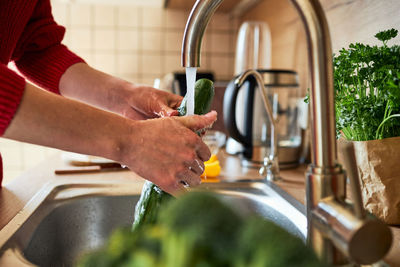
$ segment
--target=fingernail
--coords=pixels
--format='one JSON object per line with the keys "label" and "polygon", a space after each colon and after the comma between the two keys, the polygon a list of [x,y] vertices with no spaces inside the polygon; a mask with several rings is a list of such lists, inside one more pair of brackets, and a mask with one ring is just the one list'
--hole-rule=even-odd
{"label": "fingernail", "polygon": [[214,111],[211,111],[204,115],[204,116],[209,117],[213,117],[217,115],[217,112],[213,110]]}

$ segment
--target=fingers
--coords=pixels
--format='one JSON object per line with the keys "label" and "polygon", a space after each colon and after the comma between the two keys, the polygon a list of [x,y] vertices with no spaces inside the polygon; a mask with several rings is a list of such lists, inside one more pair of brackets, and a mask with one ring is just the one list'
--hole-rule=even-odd
{"label": "fingers", "polygon": [[198,159],[195,159],[189,163],[187,163],[187,168],[191,171],[198,175],[199,177],[204,171],[204,165],[203,161]]}
{"label": "fingers", "polygon": [[184,97],[175,94],[167,93],[166,94],[166,103],[161,102],[159,110],[160,110],[159,114],[159,117],[165,117],[178,116],[179,114],[179,112],[177,110],[183,98]]}
{"label": "fingers", "polygon": [[195,148],[196,150],[197,155],[201,160],[202,161],[206,161],[211,157],[211,153],[208,146],[202,141],[200,137],[199,136],[199,141],[197,143]]}
{"label": "fingers", "polygon": [[214,122],[216,121],[217,117],[217,113],[216,111],[212,111],[204,115],[194,115],[190,116],[178,117],[176,119],[188,128],[194,131],[200,130],[209,127],[211,127]]}
{"label": "fingers", "polygon": [[184,186],[193,187],[194,187],[200,184],[201,182],[200,176],[188,169],[188,170],[183,171],[178,174],[177,177],[179,180],[178,182],[184,185]]}

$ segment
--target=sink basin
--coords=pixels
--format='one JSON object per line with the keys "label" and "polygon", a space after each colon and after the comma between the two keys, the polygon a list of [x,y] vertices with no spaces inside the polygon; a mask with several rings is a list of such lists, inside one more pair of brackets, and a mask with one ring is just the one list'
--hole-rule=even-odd
{"label": "sink basin", "polygon": [[[62,185],[54,186],[40,195],[9,223],[0,233],[0,244],[3,255],[21,254],[22,261],[27,260],[30,264],[44,267],[51,266],[72,266],[80,254],[102,246],[106,241],[113,229],[122,226],[130,226],[133,220],[133,212],[141,190],[141,185],[121,183],[122,184],[86,184]],[[237,183],[228,183],[206,184],[195,190],[209,190],[215,192],[222,200],[236,209],[244,215],[251,214],[258,214],[273,221],[295,235],[305,240],[306,230],[306,219],[303,206],[291,197],[286,195],[273,185],[262,182],[239,182]],[[12,251],[14,253],[3,253]]]}

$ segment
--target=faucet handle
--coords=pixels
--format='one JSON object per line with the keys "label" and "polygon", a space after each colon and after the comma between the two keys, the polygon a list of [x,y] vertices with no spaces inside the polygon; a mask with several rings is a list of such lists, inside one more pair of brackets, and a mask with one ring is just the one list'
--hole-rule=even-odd
{"label": "faucet handle", "polygon": [[278,158],[271,155],[264,157],[264,159],[263,166],[260,168],[259,173],[262,176],[267,177],[265,178],[269,181],[277,181],[281,180],[280,176],[279,175],[279,167]]}
{"label": "faucet handle", "polygon": [[361,194],[361,190],[355,155],[354,146],[352,142],[345,140],[339,140],[339,146],[343,153],[343,164],[345,168],[348,178],[350,182],[350,186],[353,203],[353,207],[355,214],[357,218],[361,219],[365,218],[366,214],[363,205]]}

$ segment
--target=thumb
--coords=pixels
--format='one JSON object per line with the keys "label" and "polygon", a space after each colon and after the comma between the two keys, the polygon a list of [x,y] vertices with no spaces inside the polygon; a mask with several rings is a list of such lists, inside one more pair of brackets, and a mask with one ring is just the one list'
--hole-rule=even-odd
{"label": "thumb", "polygon": [[173,117],[175,118],[179,121],[186,127],[194,131],[196,131],[209,127],[211,127],[214,122],[216,121],[217,117],[217,113],[216,111],[212,111],[204,115],[197,115],[178,117]]}

